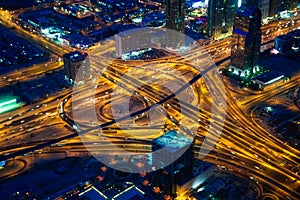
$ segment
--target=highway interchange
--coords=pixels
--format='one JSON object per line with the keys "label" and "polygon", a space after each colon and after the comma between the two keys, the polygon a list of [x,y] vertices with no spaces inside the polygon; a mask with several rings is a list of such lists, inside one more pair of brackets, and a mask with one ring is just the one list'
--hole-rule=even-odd
{"label": "highway interchange", "polygon": [[[217,165],[223,166],[228,170],[252,180],[262,187],[259,198],[266,197],[285,199],[300,199],[300,177],[298,173],[300,158],[300,152],[281,141],[257,124],[252,119],[248,112],[252,106],[285,92],[299,84],[299,77],[295,76],[287,83],[259,94],[246,97],[244,101],[239,101],[234,98],[234,93],[226,88],[217,67],[207,61],[212,60],[216,63],[225,60],[230,56],[230,39],[224,39],[190,51],[186,55],[147,61],[118,61],[100,56],[113,49],[113,43],[108,43],[93,50],[90,53],[103,59],[97,63],[92,63],[93,73],[94,78],[88,85],[77,88],[69,88],[40,102],[27,105],[13,112],[0,116],[0,133],[1,153],[0,160],[23,154],[41,148],[44,153],[59,152],[79,152],[89,150],[103,154],[118,154],[114,146],[116,145],[134,154],[141,153],[148,153],[151,149],[151,139],[157,135],[171,129],[189,133],[188,129],[198,128],[195,134],[195,154],[200,157],[213,146],[213,150],[202,159]],[[0,80],[1,87],[12,84],[16,81],[30,80],[45,73],[63,67],[61,62],[51,62],[38,65],[7,74]],[[117,129],[112,112],[102,113],[105,108],[109,110],[109,104],[113,101],[122,103],[122,99],[130,98],[132,94],[145,102],[142,109],[132,114],[123,113],[122,130]],[[74,108],[72,104],[75,98],[78,104],[87,109],[78,111],[84,113],[94,108],[100,117],[98,122],[88,124],[89,120],[82,119],[80,124],[83,132],[102,144],[100,148],[92,142],[86,142],[84,147],[73,126],[73,116]],[[153,126],[153,134],[142,136],[150,128],[137,125],[130,127],[132,117],[139,116],[153,108],[153,104],[162,106],[166,110],[165,119],[160,117],[158,121],[151,125],[150,130]],[[175,88],[189,94],[197,98],[189,99],[184,103],[173,101],[176,95],[162,87],[171,82],[180,83],[181,88]],[[278,30],[278,22],[263,27],[264,35],[279,35],[287,32],[292,28],[284,26]],[[50,42],[46,41],[48,49],[58,55],[65,51]],[[25,31],[29,38],[34,38],[44,45],[45,40]],[[115,130],[115,132],[103,131],[103,136],[96,131],[99,123],[102,129]],[[150,84],[142,80],[155,76]],[[87,104],[95,95],[96,103]],[[54,126],[57,133],[47,134]],[[137,128],[137,133],[125,134],[123,129],[129,133]],[[296,19],[293,27],[298,27],[300,23]],[[205,63],[201,69],[193,67]],[[98,65],[106,69],[100,71],[100,77]],[[167,125],[159,125],[162,121],[166,121]],[[188,79],[190,84],[183,88]]]}

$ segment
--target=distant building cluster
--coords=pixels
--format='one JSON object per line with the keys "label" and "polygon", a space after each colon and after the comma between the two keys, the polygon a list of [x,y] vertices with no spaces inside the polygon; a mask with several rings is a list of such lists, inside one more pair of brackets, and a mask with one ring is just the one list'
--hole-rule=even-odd
{"label": "distant building cluster", "polygon": [[[40,34],[52,40],[57,43],[80,49],[86,49],[97,43],[118,33],[132,28],[149,26],[154,27],[164,27],[168,29],[182,33],[186,32],[192,35],[197,34],[201,36],[207,36],[216,40],[231,36],[233,31],[236,11],[241,5],[258,7],[261,11],[263,25],[279,18],[288,18],[295,15],[297,11],[298,0],[208,0],[204,1],[196,0],[168,0],[164,3],[161,1],[146,2],[135,0],[134,1],[124,0],[119,1],[113,0],[101,0],[99,1],[77,1],[74,3],[55,3],[53,9],[47,8],[25,11],[15,18],[16,23],[34,33]],[[184,38],[180,38],[176,34],[169,33],[168,46],[175,48],[184,44]],[[43,3],[50,3],[47,1],[41,1]]]}
{"label": "distant building cluster", "polygon": [[[198,34],[202,34],[216,40],[231,36],[234,25],[236,10],[242,5],[259,7],[262,13],[262,23],[265,24],[270,22],[279,18],[289,18],[297,14],[298,0],[204,0],[173,0],[159,1],[145,2],[136,0],[132,1],[126,0],[100,0],[98,1],[77,1],[74,3],[65,3],[63,2],[55,3],[53,9],[46,9],[42,8],[34,11],[26,11],[18,16],[15,20],[18,24],[31,31],[36,33],[40,33],[44,36],[54,41],[71,47],[84,49],[88,48],[94,44],[114,35],[122,31],[118,29],[127,29],[129,25],[134,25],[138,27],[148,26],[159,27],[165,27],[172,30],[184,33],[185,28]],[[180,43],[179,38],[171,35],[169,41],[176,40],[176,44]],[[38,1],[41,5],[46,4],[53,3],[54,0],[49,1]],[[170,43],[169,46],[175,46]]]}
{"label": "distant building cluster", "polygon": [[58,13],[51,9],[42,9],[35,11],[31,11],[20,14],[15,20],[15,22],[24,28],[31,31],[31,32],[40,34],[47,38],[48,38],[59,44],[63,44],[78,48],[86,48],[90,47],[93,43],[91,39],[84,36],[79,32],[84,31],[92,30],[96,27],[98,23],[93,20],[93,18],[87,17],[82,19],[80,18],[74,18]]}
{"label": "distant building cluster", "polygon": [[33,61],[37,59],[45,56],[45,54],[41,49],[25,40],[17,36],[5,28],[0,26],[1,35],[0,36],[0,67],[7,67],[20,64],[25,64]]}
{"label": "distant building cluster", "polygon": [[124,0],[116,2],[115,0],[103,0],[99,1],[84,1],[66,4],[64,3],[55,4],[54,8],[43,8],[35,10],[29,10],[22,13],[13,19],[17,24],[30,31],[33,33],[40,34],[56,43],[66,45],[70,47],[81,49],[86,49],[99,42],[120,32],[142,26],[162,26],[165,22],[165,15],[163,11],[157,12],[160,8],[160,4],[145,4],[139,1],[132,1]]}
{"label": "distant building cluster", "polygon": [[297,13],[298,0],[226,0],[228,1],[220,0],[209,0],[202,3],[198,3],[198,1],[190,1],[188,9],[188,14],[190,22],[188,26],[194,30],[203,33],[208,36],[214,39],[221,39],[226,37],[231,36],[234,24],[235,13],[238,8],[243,5],[249,7],[257,7],[261,10],[262,16],[261,24],[266,24],[279,18],[289,18]]}
{"label": "distant building cluster", "polygon": [[276,38],[275,39],[275,49],[279,51],[281,54],[286,55],[292,53],[299,52],[300,50],[300,30],[296,30],[291,32],[286,35],[280,36]]}
{"label": "distant building cluster", "polygon": [[79,2],[81,3],[77,3],[66,5],[64,5],[60,7],[54,7],[54,11],[55,10],[64,14],[65,14],[80,18],[86,17],[91,15],[94,9],[92,5],[86,2]]}

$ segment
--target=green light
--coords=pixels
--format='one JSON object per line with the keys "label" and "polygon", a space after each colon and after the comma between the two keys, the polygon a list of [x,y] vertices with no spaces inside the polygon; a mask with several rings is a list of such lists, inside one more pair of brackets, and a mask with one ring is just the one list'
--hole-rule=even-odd
{"label": "green light", "polygon": [[18,100],[18,97],[10,95],[6,96],[2,96],[1,98],[0,105],[0,114],[6,112],[13,110],[22,106],[23,103]]}
{"label": "green light", "polygon": [[13,110],[19,108],[22,104],[23,103],[20,103],[16,104],[11,104],[4,107],[1,107],[0,110],[0,114],[4,113],[5,112]]}
{"label": "green light", "polygon": [[14,103],[16,103],[17,99],[13,99],[5,102],[0,103],[0,107],[2,107],[9,104]]}

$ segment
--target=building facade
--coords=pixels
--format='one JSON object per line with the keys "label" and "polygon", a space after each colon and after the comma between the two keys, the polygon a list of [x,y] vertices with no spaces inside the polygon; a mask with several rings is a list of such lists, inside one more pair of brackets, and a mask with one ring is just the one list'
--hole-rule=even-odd
{"label": "building facade", "polygon": [[90,63],[89,58],[87,53],[82,53],[78,51],[74,51],[76,52],[71,52],[67,54],[63,55],[64,67],[65,75],[66,79],[73,83],[77,84],[81,84],[89,80],[90,78]]}
{"label": "building facade", "polygon": [[207,34],[208,36],[213,38],[214,39],[220,39],[225,37],[231,35],[233,28],[235,16],[235,13],[238,7],[238,1],[234,0],[209,0],[208,11],[208,19]]}
{"label": "building facade", "polygon": [[[214,165],[201,160],[195,159],[194,152],[195,151],[193,143],[194,141],[182,134],[172,130],[157,138],[152,141],[152,162],[154,166],[158,166],[161,164],[165,165],[166,163],[170,163],[170,164],[158,170],[151,173],[154,182],[165,191],[168,191],[174,198],[176,197],[181,199],[184,196],[189,196],[191,190],[195,190],[202,184],[207,180],[214,175]],[[159,150],[160,151],[157,155],[156,152]],[[175,157],[177,159],[174,161]]]}
{"label": "building facade", "polygon": [[259,63],[259,59],[261,40],[261,13],[259,8],[255,7],[250,7],[242,6],[237,10],[236,14],[235,27],[233,31],[232,41],[231,58],[231,66],[235,73],[241,76],[249,76],[256,72],[256,68]]}
{"label": "building facade", "polygon": [[[173,31],[168,31],[169,36],[168,37],[166,43],[166,45],[173,48],[177,48],[183,45],[184,43],[184,35],[183,37],[185,26],[185,20],[184,22],[185,16],[185,0],[166,0],[166,28]],[[175,32],[178,32],[182,34],[182,37],[179,37],[179,34]]]}
{"label": "building facade", "polygon": [[269,14],[270,4],[270,0],[259,0],[259,2],[258,7],[260,8],[262,15],[262,21],[263,23],[267,23],[268,22]]}
{"label": "building facade", "polygon": [[269,19],[274,20],[278,19],[279,5],[279,0],[270,0],[269,9]]}
{"label": "building facade", "polygon": [[152,47],[151,46],[151,38],[152,33],[150,29],[148,28],[136,28],[138,29],[133,29],[119,33],[114,36],[117,56],[121,57],[124,53],[127,53],[132,51],[139,50]]}
{"label": "building facade", "polygon": [[[193,172],[193,160],[194,156],[193,149],[193,141],[180,133],[174,131],[170,131],[152,141],[152,150],[153,154],[152,158],[152,162],[154,166],[158,166],[162,165],[162,169],[160,169],[152,173],[154,181],[158,183],[161,187],[167,191],[169,191],[173,194],[176,194],[177,185],[182,185],[181,183],[185,182],[192,176]],[[179,158],[173,161],[175,157]],[[159,149],[160,153],[157,153]]]}

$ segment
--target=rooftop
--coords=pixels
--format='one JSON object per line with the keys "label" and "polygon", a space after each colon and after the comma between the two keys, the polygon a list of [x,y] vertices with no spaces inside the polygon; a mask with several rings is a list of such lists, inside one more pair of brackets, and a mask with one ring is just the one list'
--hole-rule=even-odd
{"label": "rooftop", "polygon": [[114,200],[129,200],[135,197],[143,197],[145,193],[137,187],[134,185],[123,184],[119,185],[117,184],[113,184],[115,185],[107,185],[99,189],[93,186],[78,195],[82,198],[93,200],[95,199],[100,200],[109,200],[107,199]]}
{"label": "rooftop", "polygon": [[278,80],[279,80],[284,77],[284,74],[280,72],[274,71],[270,71],[268,72],[263,74],[252,79],[252,80],[257,81],[259,81],[265,84],[266,85],[270,84],[277,81]]}
{"label": "rooftop", "polygon": [[150,28],[134,28],[132,29],[126,30],[122,32],[121,32],[117,35],[122,38],[127,38],[125,37],[131,36],[137,34],[143,35],[146,34],[150,34],[152,33]]}
{"label": "rooftop", "polygon": [[83,47],[90,46],[93,44],[93,41],[89,38],[82,35],[78,33],[73,33],[71,34],[70,34],[62,36],[63,39],[68,41],[75,46],[79,46],[78,45]]}
{"label": "rooftop", "polygon": [[144,194],[144,192],[140,190],[140,189],[133,185],[132,186],[126,189],[113,197],[112,200],[128,200],[132,198],[137,196],[142,197]]}
{"label": "rooftop", "polygon": [[88,198],[86,199],[95,200],[93,199],[102,200],[107,200],[107,197],[97,189],[94,187],[92,187],[88,189],[80,194],[79,193],[80,198],[82,196]]}
{"label": "rooftop", "polygon": [[87,56],[86,52],[85,54],[80,53],[82,52],[76,51],[75,52],[71,52],[64,55],[64,56],[62,57],[67,58],[74,62],[80,61],[86,58]]}
{"label": "rooftop", "polygon": [[174,153],[187,146],[191,144],[192,142],[193,141],[182,134],[172,130],[157,138],[152,141],[153,144],[160,148],[164,148],[165,149],[171,153]]}

